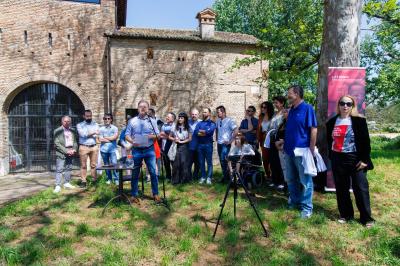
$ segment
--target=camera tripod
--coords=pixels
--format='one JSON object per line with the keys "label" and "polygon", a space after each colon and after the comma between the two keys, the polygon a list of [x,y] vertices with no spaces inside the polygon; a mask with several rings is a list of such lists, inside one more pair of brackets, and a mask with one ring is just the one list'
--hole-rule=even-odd
{"label": "camera tripod", "polygon": [[[213,240],[214,240],[218,229],[227,198],[230,191],[231,187],[233,187],[234,193],[234,217],[236,221],[236,203],[238,195],[238,185],[239,187],[238,181],[239,181],[243,188],[246,196],[257,217],[260,224],[264,232],[264,237],[268,237],[269,234],[264,225],[255,206],[245,185],[244,184],[242,176],[240,172],[236,169],[237,167],[232,168],[230,165],[231,161],[229,160],[228,159],[228,164],[230,169],[230,173],[231,177],[229,183],[228,183],[225,195],[223,201],[220,206],[221,208],[215,229],[213,235]],[[243,162],[241,157],[240,160],[233,164],[239,164],[240,166],[246,164],[250,165],[249,163]]]}

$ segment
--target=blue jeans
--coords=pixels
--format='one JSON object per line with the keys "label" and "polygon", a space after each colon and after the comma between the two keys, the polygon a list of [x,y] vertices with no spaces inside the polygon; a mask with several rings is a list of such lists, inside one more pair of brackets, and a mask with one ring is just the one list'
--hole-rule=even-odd
{"label": "blue jeans", "polygon": [[148,170],[150,174],[151,180],[151,187],[153,196],[157,195],[159,194],[158,187],[158,178],[156,172],[156,157],[154,149],[155,147],[151,146],[147,148],[133,148],[132,152],[134,163],[135,168],[132,172],[131,189],[131,195],[137,198],[138,192],[138,185],[140,169],[143,159],[145,162]]}
{"label": "blue jeans", "polygon": [[286,176],[286,180],[288,185],[289,197],[289,207],[300,207],[301,211],[308,214],[312,214],[313,206],[312,202],[313,190],[313,184],[312,175],[304,175],[304,168],[302,165],[302,157],[291,157],[293,156],[285,156]]}
{"label": "blue jeans", "polygon": [[231,146],[230,144],[217,144],[217,148],[219,157],[219,159],[221,166],[223,175],[223,179],[224,181],[228,181],[229,180],[228,163],[226,159],[229,153]]}
{"label": "blue jeans", "polygon": [[[115,152],[109,153],[101,152],[101,156],[103,160],[104,164],[117,164],[117,159],[116,154]],[[107,180],[112,181],[113,179],[114,176],[114,180],[118,180],[117,172],[113,170],[106,170]]]}
{"label": "blue jeans", "polygon": [[[213,168],[212,160],[213,148],[213,143],[208,143],[206,144],[198,144],[197,153],[198,151],[198,156],[201,172],[201,177],[204,178],[212,178]],[[207,161],[207,174],[206,172],[205,165],[205,161]]]}

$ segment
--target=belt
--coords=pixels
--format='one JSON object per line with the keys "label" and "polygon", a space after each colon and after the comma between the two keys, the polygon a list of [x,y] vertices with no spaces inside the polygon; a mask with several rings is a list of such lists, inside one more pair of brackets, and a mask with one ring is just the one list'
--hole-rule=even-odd
{"label": "belt", "polygon": [[93,147],[97,145],[97,144],[90,145],[80,144],[82,146],[89,147]]}
{"label": "belt", "polygon": [[148,149],[153,147],[153,145],[151,145],[147,147],[133,147],[133,149],[143,150]]}

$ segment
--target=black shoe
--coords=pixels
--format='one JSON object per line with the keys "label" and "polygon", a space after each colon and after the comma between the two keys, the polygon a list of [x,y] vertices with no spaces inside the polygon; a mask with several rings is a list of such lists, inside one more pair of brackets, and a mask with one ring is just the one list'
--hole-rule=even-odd
{"label": "black shoe", "polygon": [[82,188],[86,188],[87,186],[87,182],[81,182],[79,186]]}

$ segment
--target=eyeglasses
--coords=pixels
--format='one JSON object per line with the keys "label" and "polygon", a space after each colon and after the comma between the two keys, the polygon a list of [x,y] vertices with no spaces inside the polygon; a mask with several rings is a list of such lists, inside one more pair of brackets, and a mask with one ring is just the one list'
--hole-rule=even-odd
{"label": "eyeglasses", "polygon": [[343,107],[345,106],[350,107],[354,106],[353,105],[353,103],[351,102],[341,102],[343,101],[339,102],[339,105]]}
{"label": "eyeglasses", "polygon": [[104,117],[106,118],[103,118],[103,120],[110,120],[112,119],[108,117]]}

